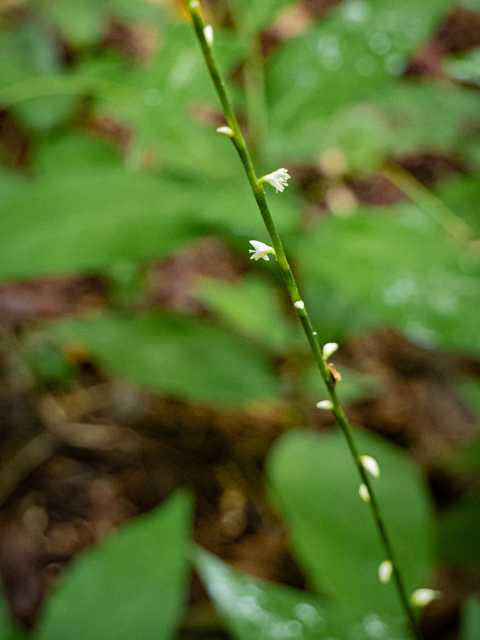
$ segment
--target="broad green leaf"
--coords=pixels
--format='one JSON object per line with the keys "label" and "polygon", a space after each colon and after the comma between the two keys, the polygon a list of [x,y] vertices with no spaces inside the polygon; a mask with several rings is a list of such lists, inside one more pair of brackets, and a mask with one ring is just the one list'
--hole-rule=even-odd
{"label": "broad green leaf", "polygon": [[476,238],[480,238],[480,218],[479,213],[480,191],[480,180],[476,177],[456,177],[446,182],[440,183],[436,188],[437,195],[451,208],[453,212],[462,218],[469,226],[472,231],[472,235]]}
{"label": "broad green leaf", "polygon": [[348,102],[365,98],[381,86],[384,91],[388,90],[389,80],[403,71],[409,54],[433,31],[451,4],[449,0],[435,0],[419,3],[415,0],[403,0],[393,3],[382,0],[349,0],[342,3],[303,35],[288,42],[274,56],[268,78],[268,92],[272,109],[272,123],[274,129],[283,130],[291,129],[306,119],[329,115]]}
{"label": "broad green leaf", "polygon": [[240,332],[278,352],[286,351],[298,334],[283,315],[280,306],[280,301],[274,288],[265,281],[251,278],[235,285],[230,285],[220,281],[206,280],[198,282],[196,288],[202,299],[228,323]]}
{"label": "broad green leaf", "polygon": [[440,556],[444,561],[455,565],[466,566],[480,566],[480,492],[475,492],[441,514],[438,526],[439,546]]}
{"label": "broad green leaf", "polygon": [[305,297],[314,319],[321,322],[324,301],[315,292],[317,284],[328,280],[331,287],[371,314],[373,324],[388,323],[401,329],[408,335],[428,345],[441,346],[480,354],[477,319],[480,312],[480,266],[478,258],[472,253],[457,246],[416,207],[404,205],[393,210],[371,213],[360,213],[350,218],[330,218],[297,245],[300,266],[309,295]]}
{"label": "broad green leaf", "polygon": [[79,341],[90,351],[94,359],[109,372],[149,390],[198,401],[230,405],[266,401],[278,397],[277,379],[270,359],[244,340],[225,330],[203,320],[171,314],[154,314],[132,318],[111,316],[59,323],[56,328],[64,341]]}
{"label": "broad green leaf", "polygon": [[465,82],[471,82],[477,84],[480,82],[480,48],[476,48],[454,58],[447,59],[445,66],[446,71],[455,79]]}
{"label": "broad green leaf", "polygon": [[52,4],[46,3],[44,9],[47,15],[54,21],[69,43],[75,47],[79,47],[94,46],[101,36],[107,25],[107,18],[104,3],[94,3],[77,1],[78,2],[60,2]]}
{"label": "broad green leaf", "polygon": [[[34,76],[20,79],[16,82],[6,84],[0,88],[0,103],[6,107],[15,107],[25,102],[45,97],[82,96],[90,95],[103,97],[106,102],[116,102],[120,104],[133,104],[138,103],[139,98],[127,85],[112,81],[112,75],[107,79],[91,74],[90,76],[59,74],[55,75]],[[115,65],[107,66],[109,71],[116,69]],[[121,71],[125,72],[123,66]]]}
{"label": "broad green leaf", "polygon": [[38,97],[26,100],[15,106],[13,110],[18,118],[30,129],[41,131],[48,131],[65,123],[67,119],[72,117],[77,106],[77,101],[75,96],[71,95],[59,95],[55,96],[43,95]]}
{"label": "broad green leaf", "polygon": [[97,167],[101,170],[109,166],[113,168],[120,166],[120,155],[113,145],[92,136],[76,133],[70,133],[54,140],[50,140],[40,145],[37,151],[37,160],[42,172],[49,176],[56,175],[62,173],[87,171]]}
{"label": "broad green leaf", "polygon": [[[146,155],[164,169],[178,173],[187,173],[195,177],[202,173],[214,179],[226,179],[239,173],[238,162],[230,141],[216,132],[214,124],[210,123],[212,115],[220,110],[214,88],[203,60],[199,46],[190,24],[171,24],[160,39],[160,43],[150,63],[128,70],[121,68],[118,80],[125,84],[135,96],[136,100],[115,102],[109,95],[99,95],[98,106],[113,113],[134,132],[134,139],[129,152],[128,165],[137,169],[141,167]],[[215,51],[221,67],[225,67],[236,52],[235,39],[229,34],[219,32],[215,40]],[[78,71],[83,75],[97,75],[107,81],[112,78],[110,67],[92,69],[92,63],[88,63]]]}
{"label": "broad green leaf", "polygon": [[447,468],[457,472],[480,472],[480,436],[476,436],[469,439],[469,441],[453,454],[447,461]]}
{"label": "broad green leaf", "polygon": [[479,120],[480,99],[476,91],[453,85],[437,84],[431,82],[400,78],[391,85],[390,91],[385,91],[381,87],[378,94],[372,98],[372,104],[378,108],[389,125],[389,131],[385,137],[383,147],[386,153],[400,155],[428,151],[439,151],[451,154],[454,149],[462,149],[466,141],[472,138],[471,130]]}
{"label": "broad green leaf", "polygon": [[233,5],[235,18],[241,23],[241,30],[251,33],[259,31],[273,21],[277,13],[288,5],[293,3],[293,0],[265,0],[261,2],[254,0],[234,0]]}
{"label": "broad green leaf", "polygon": [[[396,619],[403,615],[393,583],[381,584],[378,577],[378,567],[386,557],[368,504],[359,497],[359,476],[341,431],[335,430],[320,435],[308,432],[292,431],[277,441],[271,453],[267,468],[271,492],[287,523],[293,547],[312,584],[319,592],[331,595],[340,605],[361,615],[376,614],[382,617]],[[400,450],[371,434],[356,432],[355,436],[360,452],[375,457],[381,469],[381,477],[372,480],[385,524],[393,545],[408,593],[426,585],[431,552],[431,537],[430,528],[431,510],[424,485],[416,469]]]}
{"label": "broad green leaf", "polygon": [[274,131],[267,142],[270,152],[276,155],[280,162],[285,157],[302,161],[316,161],[327,150],[335,149],[341,153],[345,161],[345,168],[348,173],[364,172],[377,167],[390,140],[391,134],[389,130],[390,123],[385,115],[377,107],[367,103],[347,105],[333,115],[321,118],[305,119],[297,123],[294,128],[280,132]]}
{"label": "broad green leaf", "polygon": [[462,608],[461,631],[461,640],[480,640],[480,593],[476,593],[470,595],[466,600]]}
{"label": "broad green leaf", "polygon": [[[19,185],[17,189],[9,188],[10,194],[3,203],[0,225],[0,281],[99,269],[119,261],[161,258],[175,250],[187,240],[223,227],[231,243],[233,234],[243,236],[241,249],[248,256],[248,238],[264,233],[264,226],[246,181],[233,184],[221,182],[196,183],[110,168],[108,157],[94,171],[88,159],[89,149],[84,147],[88,170],[74,172],[76,162],[82,164],[82,158],[67,160],[71,169],[63,174],[50,153],[43,161],[51,174],[26,185]],[[273,209],[278,218],[279,229],[285,231],[295,222],[296,212],[288,198],[281,202],[277,202]]]}
{"label": "broad green leaf", "polygon": [[299,640],[327,640],[327,638],[347,638],[354,637],[358,640],[368,640],[374,637],[380,640],[399,640],[401,634],[392,632],[378,616],[372,615],[366,616],[363,620],[355,617],[326,599],[315,598],[312,594],[281,585],[267,582],[239,572],[231,568],[216,557],[199,548],[195,552],[195,565],[229,631],[235,640],[263,640],[267,637],[274,638],[295,638]]}
{"label": "broad green leaf", "polygon": [[142,174],[119,171],[91,171],[60,175],[36,181],[20,190],[4,203],[0,225],[0,280],[6,280],[98,269],[118,260],[159,258],[171,252],[193,234],[186,230],[186,217],[189,221],[196,208],[194,189]]}
{"label": "broad green leaf", "polygon": [[340,105],[334,114],[322,118],[316,113],[295,122],[294,126],[280,132],[274,130],[268,143],[271,151],[281,158],[285,156],[301,160],[316,161],[321,153],[329,149],[339,149],[345,158],[348,172],[362,172],[375,169],[382,157],[393,155],[399,156],[423,151],[450,153],[454,150],[465,157],[473,156],[478,140],[471,132],[479,123],[480,99],[477,92],[453,85],[448,86],[402,78],[390,80],[387,91],[382,82],[369,99],[352,105],[348,103]]}
{"label": "broad green leaf", "polygon": [[35,640],[130,640],[168,640],[173,637],[183,611],[187,574],[186,552],[189,529],[190,498],[184,493],[177,493],[163,506],[127,525],[104,542],[80,556],[66,572],[45,603],[35,635]]}

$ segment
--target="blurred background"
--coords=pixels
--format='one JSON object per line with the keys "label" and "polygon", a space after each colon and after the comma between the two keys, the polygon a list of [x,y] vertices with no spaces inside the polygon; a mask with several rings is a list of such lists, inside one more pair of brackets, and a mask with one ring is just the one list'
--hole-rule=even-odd
{"label": "blurred background", "polygon": [[[0,0],[0,443],[0,570],[4,593],[14,617],[31,627],[47,592],[73,557],[127,521],[159,504],[178,486],[189,485],[196,494],[195,540],[234,566],[262,578],[304,588],[306,577],[291,553],[285,529],[265,493],[263,471],[272,442],[294,426],[319,431],[335,428],[330,415],[314,408],[326,396],[273,261],[249,262],[249,240],[269,241],[232,145],[214,130],[225,123],[182,3],[164,0]],[[214,26],[214,46],[259,175],[287,166],[292,179],[283,195],[266,185],[268,199],[321,343],[336,341],[341,347],[333,359],[343,378],[338,388],[352,423],[389,439],[408,453],[427,479],[435,509],[436,562],[432,582],[445,596],[429,608],[423,622],[426,638],[457,638],[459,613],[467,596],[480,588],[480,267],[480,2],[476,0],[261,0],[212,0],[201,2],[205,20]],[[204,589],[195,578],[190,591],[190,614],[180,633],[186,638],[205,634],[197,613],[209,607]],[[210,636],[226,637],[215,624]]]}

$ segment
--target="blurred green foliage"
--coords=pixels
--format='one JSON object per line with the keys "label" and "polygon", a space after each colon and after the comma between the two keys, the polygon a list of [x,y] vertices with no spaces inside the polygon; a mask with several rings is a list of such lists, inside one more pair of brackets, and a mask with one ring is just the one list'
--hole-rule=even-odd
{"label": "blurred green foliage", "polygon": [[[4,165],[0,173],[0,282],[5,283],[57,275],[95,274],[111,278],[114,302],[108,312],[34,327],[45,341],[24,341],[32,369],[46,384],[70,383],[73,365],[62,359],[62,348],[79,342],[100,369],[146,389],[197,402],[235,406],[285,399],[279,362],[294,356],[305,397],[322,396],[313,379],[306,348],[286,304],[274,262],[248,263],[249,239],[268,240],[229,139],[214,132],[223,119],[191,28],[179,11],[166,3],[123,0],[34,0],[0,8],[0,106],[29,143],[25,160],[15,163],[8,140],[0,138]],[[447,0],[346,0],[282,38],[263,59],[258,52],[258,30],[268,30],[297,4],[288,0],[233,1],[226,25],[215,24],[215,52],[231,86],[232,99],[252,142],[259,174],[287,165],[294,176],[286,194],[266,193],[321,341],[344,341],[367,329],[390,325],[426,347],[439,347],[479,357],[480,278],[478,253],[480,141],[480,50],[445,57],[441,81],[403,75],[412,56],[439,28],[453,4]],[[290,433],[279,441],[268,464],[271,489],[290,529],[295,549],[313,587],[329,601],[241,576],[205,553],[195,551],[196,565],[233,636],[240,640],[263,638],[272,625],[279,637],[398,638],[400,632],[388,626],[399,614],[392,586],[379,584],[376,568],[383,559],[366,505],[358,499],[358,482],[339,436]],[[188,499],[176,495],[169,504],[136,523],[78,561],[48,601],[34,637],[43,640],[59,638],[166,638],[173,635],[184,604]],[[327,207],[329,191],[378,174],[385,159],[414,153],[447,154],[465,173],[435,186],[435,193],[471,231],[464,241],[452,240],[433,211],[414,203],[385,207]],[[432,558],[430,509],[421,477],[399,451],[367,435],[360,438],[361,447],[380,461],[379,497],[411,590],[425,584]],[[237,284],[202,279],[193,292],[204,306],[202,315],[142,309],[143,266],[189,248],[199,237],[218,236],[241,267]],[[478,493],[443,515],[436,535],[443,562],[478,565]],[[348,397],[367,397],[375,381],[352,374]],[[10,640],[23,637],[1,606],[0,637]],[[116,23],[123,26],[124,39],[110,45],[107,35]],[[256,70],[243,85],[237,78],[243,67]],[[301,181],[305,169],[316,175],[310,188]],[[478,603],[472,603],[467,618],[478,617]],[[476,638],[468,621],[465,640]]]}
{"label": "blurred green foliage", "polygon": [[[378,568],[385,558],[377,539],[375,527],[368,505],[359,498],[358,491],[359,483],[357,471],[346,453],[346,444],[340,431],[319,435],[301,431],[292,431],[274,446],[269,462],[268,475],[272,493],[292,532],[292,544],[307,569],[310,582],[318,589],[332,596],[348,610],[356,611],[359,616],[365,616],[374,611],[386,620],[397,620],[402,615],[393,584],[382,585],[378,578]],[[397,557],[408,592],[412,592],[425,583],[432,554],[431,510],[422,480],[413,466],[400,451],[376,437],[359,432],[356,436],[360,454],[375,457],[382,471],[374,487]]]}
{"label": "blurred green foliage", "polygon": [[362,618],[345,611],[326,598],[312,595],[306,592],[267,582],[240,573],[232,569],[215,557],[201,549],[196,549],[195,565],[206,585],[212,598],[225,620],[235,640],[259,640],[267,634],[274,636],[280,635],[301,637],[307,640],[332,637],[347,638],[352,633],[360,640],[367,640],[372,636],[384,640],[394,637],[398,639],[402,638],[401,630],[392,625],[388,625],[377,615],[368,615]]}

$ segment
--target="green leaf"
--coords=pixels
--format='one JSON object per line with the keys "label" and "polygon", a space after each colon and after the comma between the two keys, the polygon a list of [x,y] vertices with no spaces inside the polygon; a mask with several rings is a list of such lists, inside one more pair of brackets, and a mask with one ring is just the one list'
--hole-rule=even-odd
{"label": "green leaf", "polygon": [[344,159],[347,173],[364,172],[377,167],[390,139],[389,122],[379,109],[367,103],[361,103],[340,108],[335,114],[319,119],[305,119],[296,123],[295,128],[273,133],[268,143],[271,152],[276,154],[280,161],[285,157],[301,160],[318,161],[319,156],[325,151],[333,149],[340,151]]}
{"label": "green leaf", "polygon": [[107,16],[103,5],[77,1],[76,3],[68,2],[55,3],[54,5],[46,4],[44,8],[47,14],[56,24],[69,43],[75,47],[80,47],[93,46],[100,38],[107,23]]}
{"label": "green leaf", "polygon": [[480,354],[477,319],[480,312],[480,264],[474,254],[455,245],[416,206],[404,205],[396,208],[396,215],[390,210],[373,214],[361,213],[350,218],[330,218],[313,233],[300,242],[297,247],[300,265],[309,295],[304,297],[314,319],[321,322],[324,301],[315,292],[317,284],[327,280],[331,287],[371,314],[371,325],[387,323],[399,328],[414,339],[431,346],[442,346]]}
{"label": "green leaf", "polygon": [[466,82],[471,82],[477,84],[480,82],[480,48],[475,48],[475,49],[468,51],[462,55],[447,59],[445,65],[445,69],[454,79]]}
{"label": "green leaf", "polygon": [[285,351],[291,345],[297,333],[282,315],[280,304],[276,291],[266,281],[251,278],[247,279],[236,285],[230,285],[220,281],[206,280],[198,282],[196,287],[202,299],[228,323],[240,332],[277,352]]}
{"label": "green leaf", "polygon": [[454,178],[446,182],[440,183],[436,188],[436,193],[445,203],[449,207],[468,224],[476,238],[480,237],[480,218],[478,214],[478,205],[480,198],[480,180],[476,177],[462,177]]}
{"label": "green leaf", "polygon": [[250,33],[255,33],[265,27],[274,20],[276,14],[287,5],[293,3],[293,0],[265,0],[261,2],[254,0],[234,0],[233,4],[235,18],[239,20],[243,30]]}
{"label": "green leaf", "polygon": [[460,150],[468,140],[472,139],[472,129],[478,125],[480,100],[477,92],[457,86],[400,78],[393,83],[389,91],[380,90],[379,94],[372,99],[372,103],[379,109],[389,124],[390,131],[385,137],[383,147],[386,153],[399,155],[430,151],[439,151],[451,154],[454,149]]}
{"label": "green leaf", "polygon": [[[272,494],[287,522],[293,547],[313,585],[319,592],[331,595],[340,605],[361,615],[376,614],[387,619],[398,619],[402,613],[393,583],[381,584],[378,577],[378,567],[385,558],[369,505],[359,498],[359,477],[342,434],[335,430],[320,435],[306,432],[292,431],[275,443],[268,462],[268,475]],[[412,464],[400,450],[371,434],[356,432],[355,436],[361,454],[373,455],[381,469],[380,478],[372,481],[408,592],[424,586],[431,557],[430,515],[431,511],[424,485]]]}
{"label": "green leaf", "polygon": [[195,554],[195,565],[228,629],[235,640],[262,640],[266,637],[279,638],[297,638],[301,640],[313,640],[354,637],[358,640],[367,640],[372,637],[382,640],[393,639],[397,640],[401,637],[399,633],[392,634],[391,630],[378,616],[370,615],[361,620],[324,599],[320,599],[307,592],[261,580],[234,570],[217,558],[198,547]]}
{"label": "green leaf", "polygon": [[101,170],[108,166],[112,168],[121,166],[120,155],[113,145],[92,136],[78,133],[70,133],[39,145],[37,152],[37,161],[44,173],[50,176],[62,173],[88,171],[95,167]]}
{"label": "green leaf", "polygon": [[[217,133],[213,124],[203,123],[201,113],[207,114],[219,108],[213,85],[210,79],[190,24],[173,24],[167,28],[153,59],[149,64],[126,71],[122,69],[119,79],[129,87],[137,100],[113,102],[108,95],[100,95],[99,105],[106,108],[134,131],[134,137],[128,160],[129,166],[139,169],[142,165],[145,154],[155,159],[162,168],[177,173],[188,173],[198,179],[198,174],[203,173],[211,178],[224,179],[238,175],[238,162],[229,140]],[[223,66],[224,58],[230,59],[230,50],[235,49],[231,35],[218,32],[215,42],[215,53],[220,55],[219,64]],[[105,80],[111,79],[111,68],[107,66],[104,70],[97,70]],[[92,75],[91,64],[81,70],[83,75]]]}
{"label": "green leaf", "polygon": [[187,574],[186,548],[189,531],[190,497],[184,493],[177,493],[163,506],[127,525],[103,543],[79,557],[65,573],[44,606],[35,635],[35,640],[120,640],[167,640],[173,637],[183,611]]}
{"label": "green leaf", "polygon": [[415,0],[401,0],[393,5],[382,0],[351,0],[342,3],[303,35],[283,45],[274,57],[268,76],[268,93],[272,107],[271,120],[274,129],[285,131],[308,119],[315,119],[332,113],[349,102],[365,98],[381,87],[386,92],[390,80],[403,71],[408,56],[435,28],[450,5],[450,0],[434,0],[420,4]]}
{"label": "green leaf", "polygon": [[[90,161],[94,148],[65,138],[63,144],[59,144],[59,157],[55,161],[50,150],[43,155],[44,166],[52,173],[42,179],[14,188],[12,183],[4,200],[0,225],[0,281],[101,269],[117,261],[161,258],[174,251],[187,240],[223,227],[231,241],[233,233],[248,238],[264,233],[263,223],[247,185],[220,182],[196,183],[154,176],[140,172],[129,172],[108,166],[115,160],[103,151],[103,159],[99,154],[95,170]],[[278,217],[279,229],[285,231],[294,224],[296,213],[289,198],[275,204],[274,211]],[[69,169],[63,173],[58,165],[62,154]],[[68,149],[77,148],[83,159],[75,154],[69,160]],[[81,166],[84,161],[89,169],[75,171],[76,164]],[[248,243],[245,239],[243,251],[247,254]]]}
{"label": "green leaf", "polygon": [[470,595],[465,602],[462,609],[461,634],[461,640],[480,640],[480,593],[476,593]]}
{"label": "green leaf", "polygon": [[455,472],[476,472],[480,471],[480,436],[478,435],[469,439],[467,443],[454,453],[447,461],[447,468]]}
{"label": "green leaf", "polygon": [[66,120],[72,117],[77,106],[77,98],[73,95],[41,95],[37,97],[26,99],[13,107],[14,113],[24,124],[28,129],[32,129],[38,131],[47,131],[59,126],[66,122]]}
{"label": "green leaf", "polygon": [[438,525],[439,547],[440,555],[443,560],[454,565],[467,566],[472,565],[480,567],[480,492],[477,491],[442,513]]}
{"label": "green leaf", "polygon": [[186,229],[186,219],[191,220],[191,212],[195,210],[195,188],[179,188],[178,184],[139,173],[127,173],[123,171],[93,170],[39,180],[19,190],[4,203],[0,225],[0,280],[7,280],[97,269],[119,260],[161,257],[171,252],[193,234]]}
{"label": "green leaf", "polygon": [[132,318],[123,318],[111,316],[59,323],[55,326],[62,339],[80,341],[106,370],[146,389],[198,401],[231,405],[270,400],[278,396],[277,380],[271,362],[267,356],[259,352],[242,339],[227,331],[202,320],[170,314],[151,315]]}

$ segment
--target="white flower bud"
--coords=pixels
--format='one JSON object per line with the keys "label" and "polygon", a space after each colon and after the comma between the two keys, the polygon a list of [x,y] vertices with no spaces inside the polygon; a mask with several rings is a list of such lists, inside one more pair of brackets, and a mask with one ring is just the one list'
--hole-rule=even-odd
{"label": "white flower bud", "polygon": [[325,410],[332,410],[334,405],[333,404],[330,400],[323,400],[325,401],[321,401],[316,404],[317,408]]}
{"label": "white flower bud", "polygon": [[392,564],[390,560],[385,560],[379,565],[378,570],[379,579],[381,583],[386,584],[389,582],[392,574],[393,568]]}
{"label": "white flower bud", "polygon": [[424,607],[434,600],[442,597],[442,592],[438,591],[427,588],[420,588],[414,592],[411,596],[410,601],[412,605],[419,607]]}
{"label": "white flower bud", "polygon": [[303,301],[298,301],[294,303],[294,306],[298,309],[304,309],[305,306]]}
{"label": "white flower bud", "polygon": [[230,137],[232,137],[234,134],[233,130],[230,127],[226,126],[221,126],[216,129],[217,132],[220,133],[224,134]]}
{"label": "white flower bud", "polygon": [[323,348],[323,357],[325,360],[329,358],[333,353],[337,351],[338,347],[338,343],[326,343]]}
{"label": "white flower bud", "polygon": [[366,485],[362,483],[359,488],[359,494],[362,499],[366,502],[370,502],[370,494]]}
{"label": "white flower bud", "polygon": [[378,478],[380,474],[380,470],[378,464],[375,459],[367,455],[362,455],[360,459],[363,466],[370,474],[376,478]]}
{"label": "white flower bud", "polygon": [[208,45],[212,46],[214,39],[214,34],[213,29],[211,25],[207,25],[204,29],[204,35]]}

